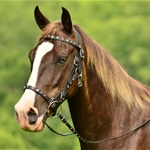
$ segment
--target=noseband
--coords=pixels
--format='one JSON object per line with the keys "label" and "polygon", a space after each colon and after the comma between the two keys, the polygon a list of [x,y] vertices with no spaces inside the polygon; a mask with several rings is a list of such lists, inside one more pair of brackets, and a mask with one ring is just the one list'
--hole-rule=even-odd
{"label": "noseband", "polygon": [[82,60],[84,57],[84,51],[81,45],[81,39],[79,34],[76,30],[77,38],[78,43],[77,44],[74,42],[68,39],[63,38],[58,36],[49,35],[45,35],[41,37],[41,39],[50,40],[57,40],[62,42],[67,43],[71,45],[76,48],[76,54],[70,71],[65,85],[63,89],[60,92],[60,93],[53,98],[51,98],[46,94],[39,89],[35,87],[28,85],[25,86],[24,89],[29,89],[33,91],[38,94],[46,100],[48,104],[48,108],[47,113],[49,116],[54,116],[56,113],[57,109],[65,100],[66,93],[69,88],[77,78],[78,80],[78,87],[82,87]]}

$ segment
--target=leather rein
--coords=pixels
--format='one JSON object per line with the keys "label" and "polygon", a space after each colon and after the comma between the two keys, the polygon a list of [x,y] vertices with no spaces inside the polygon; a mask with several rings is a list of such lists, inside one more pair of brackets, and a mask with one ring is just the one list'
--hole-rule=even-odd
{"label": "leather rein", "polygon": [[[78,80],[78,86],[79,88],[82,87],[82,61],[84,58],[84,51],[82,47],[81,38],[78,32],[76,31],[77,36],[78,44],[68,39],[63,38],[58,36],[49,35],[45,35],[41,37],[41,39],[50,40],[56,40],[67,43],[71,45],[76,48],[76,54],[69,74],[65,85],[63,89],[60,92],[60,93],[53,98],[51,98],[46,94],[39,89],[35,87],[28,85],[24,86],[24,90],[29,89],[40,95],[40,96],[44,98],[48,104],[47,115],[53,117],[57,117],[70,129],[72,133],[68,133],[64,134],[58,132],[54,130],[45,122],[45,124],[50,130],[58,135],[62,136],[66,136],[74,134],[78,137],[79,140],[85,142],[85,143],[96,144],[106,142],[117,139],[132,133],[139,129],[145,125],[150,121],[150,119],[149,119],[139,126],[119,136],[114,137],[103,140],[95,141],[88,140],[79,135],[77,131],[73,128],[63,116],[59,113],[56,114],[56,112],[59,106],[66,100],[65,98],[67,89],[72,85],[75,80]],[[50,111],[51,110],[53,111]]]}

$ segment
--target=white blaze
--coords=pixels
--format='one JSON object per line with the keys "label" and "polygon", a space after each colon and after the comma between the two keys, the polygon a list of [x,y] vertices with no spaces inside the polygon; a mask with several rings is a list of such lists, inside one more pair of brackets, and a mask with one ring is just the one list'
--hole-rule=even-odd
{"label": "white blaze", "polygon": [[[33,64],[33,68],[29,79],[27,85],[33,86],[35,87],[36,85],[38,74],[39,67],[41,63],[41,61],[44,55],[48,53],[48,52],[52,50],[54,45],[52,43],[48,42],[43,42],[42,44],[38,46],[35,56]],[[31,90],[26,89],[20,100],[16,105],[15,107],[16,107],[20,110],[21,110],[25,107],[28,106],[32,106],[34,105],[35,97],[35,92]]]}
{"label": "white blaze", "polygon": [[36,53],[33,65],[33,69],[28,82],[27,85],[30,85],[35,87],[37,80],[38,74],[38,70],[42,59],[45,54],[52,50],[53,46],[53,44],[48,42],[45,42],[40,45],[39,46],[36,52]]}

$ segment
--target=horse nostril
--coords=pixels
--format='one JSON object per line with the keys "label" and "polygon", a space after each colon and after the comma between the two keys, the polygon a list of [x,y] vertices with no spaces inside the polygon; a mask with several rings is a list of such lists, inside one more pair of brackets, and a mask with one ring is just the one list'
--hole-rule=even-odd
{"label": "horse nostril", "polygon": [[18,122],[19,122],[19,116],[16,110],[15,113],[15,117]]}
{"label": "horse nostril", "polygon": [[15,111],[15,114],[18,118],[18,113],[19,112]]}
{"label": "horse nostril", "polygon": [[28,113],[27,112],[28,117],[28,121],[30,125],[36,124],[36,122],[38,118],[38,115],[31,107]]}

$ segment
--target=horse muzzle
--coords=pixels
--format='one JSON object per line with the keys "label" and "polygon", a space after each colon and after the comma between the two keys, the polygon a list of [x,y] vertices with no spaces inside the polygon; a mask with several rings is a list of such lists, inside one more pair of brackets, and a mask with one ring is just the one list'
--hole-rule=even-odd
{"label": "horse muzzle", "polygon": [[22,111],[22,110],[18,108],[17,103],[15,106],[15,117],[21,128],[22,129],[26,131],[34,132],[38,132],[42,130],[43,130],[44,126],[44,119],[45,121],[47,117],[46,117],[47,115],[45,114],[44,116],[44,114],[40,116],[39,116],[36,108],[25,109],[25,111]]}

